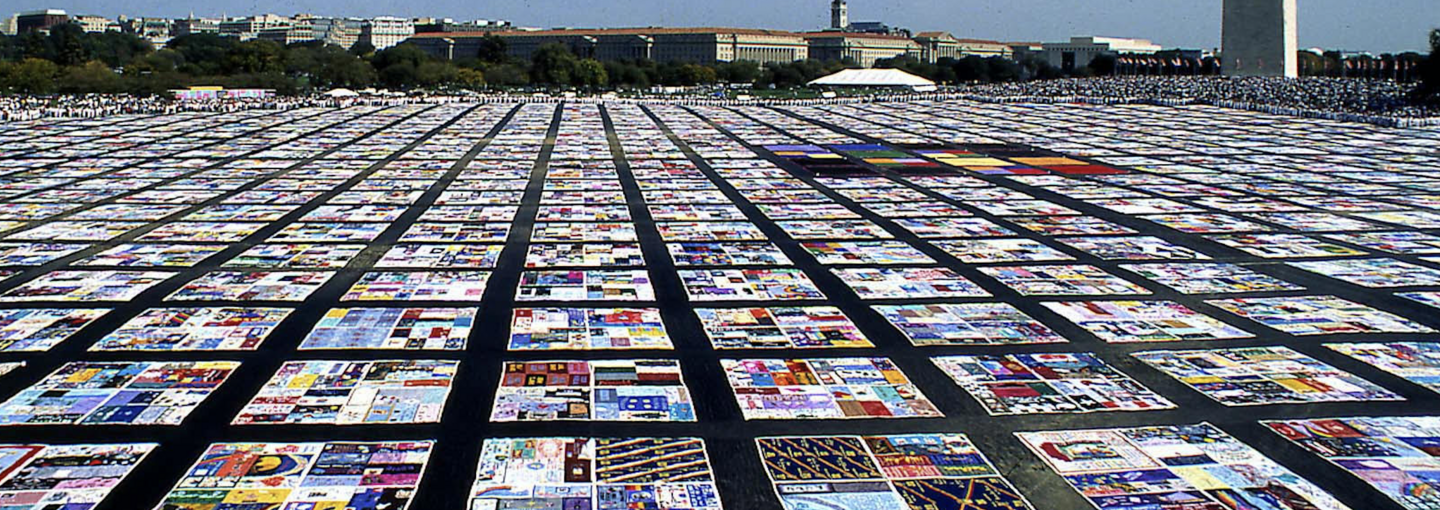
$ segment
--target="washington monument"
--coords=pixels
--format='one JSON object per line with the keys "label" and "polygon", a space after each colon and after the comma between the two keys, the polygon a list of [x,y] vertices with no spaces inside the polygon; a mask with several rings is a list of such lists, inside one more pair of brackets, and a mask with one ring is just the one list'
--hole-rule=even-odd
{"label": "washington monument", "polygon": [[1298,0],[1224,0],[1221,57],[1224,74],[1235,76],[1271,76],[1298,77],[1298,71],[1296,13]]}

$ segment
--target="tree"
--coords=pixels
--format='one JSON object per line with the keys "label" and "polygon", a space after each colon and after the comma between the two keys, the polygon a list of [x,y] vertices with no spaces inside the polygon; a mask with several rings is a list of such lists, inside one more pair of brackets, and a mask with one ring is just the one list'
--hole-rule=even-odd
{"label": "tree", "polygon": [[610,85],[619,88],[646,88],[651,84],[646,74],[636,61],[608,61],[603,62]]}
{"label": "tree", "polygon": [[955,63],[954,70],[957,80],[963,82],[991,82],[989,67],[984,58],[974,55],[969,55]]}
{"label": "tree", "polygon": [[349,53],[356,56],[363,57],[368,57],[373,55],[378,50],[369,41],[361,41],[356,43],[349,49]]}
{"label": "tree", "polygon": [[[420,67],[432,58],[422,50],[412,44],[401,44],[375,53],[370,62],[376,71],[381,82],[392,88],[407,88],[421,83]],[[434,74],[433,69],[429,73]]]}
{"label": "tree", "polygon": [[57,58],[52,39],[45,34],[38,31],[32,31],[18,36],[17,46],[19,47],[19,58],[37,58],[47,60],[53,63]]}
{"label": "tree", "polygon": [[508,58],[508,44],[506,40],[494,34],[488,34],[480,40],[476,57],[479,61],[494,64],[505,62]]}
{"label": "tree", "polygon": [[226,52],[224,67],[228,73],[233,74],[283,73],[285,69],[284,59],[287,52],[283,46],[276,42],[263,40],[252,40],[239,43]]}
{"label": "tree", "polygon": [[715,83],[718,79],[715,69],[711,67],[690,63],[692,64],[685,64],[680,67],[679,75],[682,85],[690,86]]}
{"label": "tree", "polygon": [[608,84],[609,80],[608,72],[602,63],[593,59],[585,59],[578,62],[575,68],[572,83],[577,86],[588,87],[592,88],[597,87],[602,87]]}
{"label": "tree", "polygon": [[379,70],[393,65],[406,64],[417,66],[429,60],[430,56],[418,47],[411,44],[400,44],[384,50],[376,52],[370,62]]}
{"label": "tree", "polygon": [[930,64],[919,60],[913,56],[908,54],[888,59],[884,59],[877,61],[874,67],[878,68],[895,69],[926,78],[937,82],[942,81],[939,76],[940,74],[940,66]]}
{"label": "tree", "polygon": [[455,84],[463,88],[474,90],[483,89],[486,85],[485,74],[479,70],[467,68],[460,68],[456,70]]}
{"label": "tree", "polygon": [[1021,74],[1020,80],[1047,80],[1056,79],[1064,77],[1063,71],[1041,58],[1035,57],[1030,57],[1019,63]]}
{"label": "tree", "polygon": [[722,82],[735,84],[742,83],[753,83],[760,77],[761,69],[757,63],[749,61],[733,61],[719,64],[716,68],[717,78]]}
{"label": "tree", "polygon": [[65,68],[61,76],[59,91],[67,93],[118,93],[124,91],[125,87],[121,76],[117,74],[105,63],[98,61],[92,61],[82,65]]}
{"label": "tree", "polygon": [[1117,59],[1115,55],[1111,54],[1100,54],[1093,58],[1087,67],[1092,71],[1095,76],[1109,76],[1114,75],[1117,65]]}
{"label": "tree", "polygon": [[377,74],[380,82],[386,86],[392,88],[407,88],[418,83],[418,67],[409,62],[401,62],[377,70]]}
{"label": "tree", "polygon": [[100,33],[84,34],[81,40],[87,56],[92,59],[98,60],[113,68],[119,68],[128,66],[133,62],[154,52],[154,46],[148,41],[134,34],[112,31]]}
{"label": "tree", "polygon": [[814,79],[837,72],[842,69],[858,67],[853,60],[825,61],[811,59],[787,63],[773,63],[767,64],[756,84],[764,87],[777,88],[796,87],[803,86]]}
{"label": "tree", "polygon": [[551,43],[542,46],[536,51],[532,58],[530,73],[531,82],[536,84],[559,85],[566,85],[571,83],[579,61],[572,52],[565,46],[558,43]]}
{"label": "tree", "polygon": [[935,76],[930,78],[938,83],[946,84],[955,83],[957,79],[954,66],[957,61],[953,58],[949,57],[944,57],[937,60],[935,65],[936,69]]}
{"label": "tree", "polygon": [[54,52],[52,61],[63,66],[81,65],[90,59],[82,39],[86,36],[83,30],[78,24],[70,23],[63,23],[50,28],[49,38]]}
{"label": "tree", "polygon": [[192,79],[189,75],[177,72],[132,72],[128,67],[125,74],[124,86],[128,92],[140,95],[159,95],[166,94],[171,90],[188,87],[193,84]]}
{"label": "tree", "polygon": [[177,51],[167,48],[148,54],[126,66],[127,73],[165,73],[174,72],[183,61],[183,56]]}
{"label": "tree", "polygon": [[325,46],[317,52],[317,60],[320,65],[319,71],[316,75],[317,81],[327,87],[367,88],[373,85],[378,78],[376,70],[369,63],[354,55],[336,46]]}
{"label": "tree", "polygon": [[314,76],[320,72],[322,68],[320,62],[319,50],[313,46],[300,44],[287,45],[283,55],[283,62],[286,74],[293,76],[309,78]]}
{"label": "tree", "polygon": [[455,82],[458,75],[458,68],[447,62],[426,61],[417,66],[415,74],[417,85],[429,87]]}
{"label": "tree", "polygon": [[499,86],[522,86],[529,83],[528,76],[528,72],[521,66],[514,64],[500,64],[489,67],[485,71],[485,78],[488,83]]}
{"label": "tree", "polygon": [[56,64],[47,60],[35,58],[27,58],[19,62],[11,63],[0,63],[0,87],[22,93],[39,94],[49,93],[53,91],[56,84],[56,78],[60,70]]}
{"label": "tree", "polygon": [[238,42],[236,39],[208,33],[197,33],[181,36],[170,40],[166,45],[166,50],[176,51],[181,58],[177,68],[191,74],[217,74],[223,72],[226,55]]}
{"label": "tree", "polygon": [[20,38],[15,36],[9,36],[0,34],[0,61],[7,61],[19,59],[23,56],[23,47],[20,43]]}
{"label": "tree", "polygon": [[994,82],[1007,82],[1022,81],[1024,78],[1024,72],[1020,65],[1011,59],[1000,57],[990,57],[986,59],[987,64],[987,68],[990,78]]}
{"label": "tree", "polygon": [[367,62],[337,46],[317,42],[313,43],[294,44],[287,47],[285,58],[286,73],[293,77],[307,81],[313,86],[327,88],[340,87],[359,88],[371,86],[378,79],[375,69]]}

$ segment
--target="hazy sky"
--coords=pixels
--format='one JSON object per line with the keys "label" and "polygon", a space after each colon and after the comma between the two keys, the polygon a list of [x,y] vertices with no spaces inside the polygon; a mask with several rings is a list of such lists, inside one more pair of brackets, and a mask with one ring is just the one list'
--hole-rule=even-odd
{"label": "hazy sky", "polygon": [[[280,14],[308,13],[343,16],[432,16],[462,19],[509,19],[518,25],[535,27],[726,26],[805,30],[828,25],[828,0],[492,0],[485,2],[458,0],[204,0],[8,0],[0,9],[26,10],[50,7],[84,14],[183,17],[193,9],[198,16],[239,15],[269,12]],[[918,31],[943,30],[962,37],[1019,41],[1059,41],[1074,35],[1101,35],[1148,38],[1166,47],[1210,48],[1220,45],[1221,0],[851,0],[851,21],[881,20]],[[1440,0],[1300,0],[1300,46],[1383,52],[1424,48],[1429,30],[1440,25]]]}

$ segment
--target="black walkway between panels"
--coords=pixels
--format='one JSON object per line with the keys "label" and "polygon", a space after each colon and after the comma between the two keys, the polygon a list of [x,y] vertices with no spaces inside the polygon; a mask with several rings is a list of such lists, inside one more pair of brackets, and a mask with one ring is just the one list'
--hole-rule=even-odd
{"label": "black walkway between panels", "polygon": [[[1326,348],[1321,344],[1355,340],[1353,335],[1290,336],[1223,311],[1204,302],[1220,295],[1187,295],[1134,276],[1116,267],[1133,261],[1108,261],[1058,242],[992,214],[904,180],[896,171],[865,165],[873,171],[925,193],[936,200],[958,205],[1021,235],[1076,257],[1076,261],[1040,263],[1034,265],[1076,263],[1096,266],[1153,292],[1144,297],[1025,298],[964,263],[896,226],[887,230],[984,287],[1069,338],[1069,344],[921,348],[902,347],[925,352],[908,374],[926,388],[938,387],[951,381],[923,358],[931,355],[1054,352],[1092,352],[1178,405],[1174,410],[1133,413],[991,417],[963,395],[959,395],[968,407],[962,415],[947,413],[947,430],[968,433],[1017,486],[1031,488],[1027,493],[1036,505],[1060,504],[1054,508],[1084,508],[1088,504],[1051,471],[1035,464],[1032,453],[1013,437],[1012,432],[1129,427],[1210,422],[1329,491],[1352,508],[1397,507],[1389,501],[1375,498],[1373,491],[1339,468],[1323,462],[1260,425],[1259,420],[1353,416],[1432,416],[1440,413],[1440,397],[1396,376]],[[1374,382],[1408,399],[1403,402],[1342,403],[1232,407],[1223,406],[1129,356],[1136,351],[1222,348],[1283,345]],[[1250,255],[1193,234],[1187,234],[1001,176],[971,175],[982,180],[1045,200],[1181,245],[1196,248],[1219,262],[1231,262],[1306,287],[1306,291],[1246,293],[1246,297],[1301,295],[1333,295],[1395,313],[1434,328],[1440,327],[1440,315],[1416,302],[1335,280]],[[1174,301],[1257,335],[1253,339],[1155,344],[1108,344],[1038,304],[1042,301],[1090,300],[1113,301],[1134,299]],[[773,110],[873,144],[887,142],[780,108]],[[1435,335],[1371,334],[1364,341],[1411,341],[1428,339]],[[833,191],[830,197],[884,226],[890,223]],[[1387,257],[1414,262],[1416,258],[1386,253]],[[815,186],[802,169],[793,172]],[[1275,233],[1300,233],[1282,226]],[[869,424],[862,424],[855,433],[869,432]],[[985,148],[954,146],[983,153]],[[782,167],[787,160],[769,157]],[[836,293],[849,298],[854,293]],[[751,146],[759,154],[768,152]]]}
{"label": "black walkway between panels", "polygon": [[[27,366],[0,378],[0,398],[11,397],[70,361],[242,361],[240,368],[178,427],[49,425],[0,428],[0,443],[161,443],[96,510],[152,509],[212,442],[250,442],[436,440],[411,510],[466,509],[483,441],[495,438],[548,437],[702,437],[726,509],[780,509],[754,441],[764,436],[964,433],[1038,510],[1091,508],[1089,504],[1015,437],[1015,432],[1212,423],[1329,492],[1354,509],[1400,509],[1346,472],[1261,426],[1259,420],[1351,416],[1440,416],[1440,395],[1322,346],[1334,342],[1437,341],[1440,334],[1292,336],[1218,309],[1204,301],[1233,295],[1186,295],[1118,268],[1131,261],[1104,260],[963,201],[906,180],[912,173],[877,167],[850,156],[848,162],[934,200],[952,205],[1075,258],[1071,261],[1003,264],[968,264],[826,184],[828,180],[751,142],[732,122],[717,119],[711,107],[561,104],[398,107],[388,121],[249,181],[116,237],[39,266],[15,267],[16,275],[0,281],[1,293],[55,270],[94,269],[74,264],[276,178],[303,178],[306,165],[327,160],[371,136],[423,123],[424,130],[383,158],[367,160],[363,169],[238,242],[191,268],[98,268],[169,272],[172,277],[125,303],[5,303],[3,308],[109,308],[114,310],[45,353],[0,353],[0,361],[25,361]],[[463,121],[477,119],[489,127],[382,233],[304,302],[163,301],[179,288],[265,240]],[[562,159],[566,123],[593,111],[604,133],[585,133],[611,150],[602,160],[614,164],[656,297],[653,301],[569,303],[550,301],[516,303],[517,292],[553,158]],[[993,295],[982,298],[864,300],[748,199],[666,119],[690,117],[744,148],[937,261],[926,266],[951,268]],[[691,302],[670,253],[645,199],[622,134],[632,128],[669,141],[825,294],[824,300]],[[480,302],[426,301],[345,302],[340,299],[469,171],[498,140],[537,148],[509,233]],[[286,360],[440,359],[460,361],[440,423],[413,425],[231,425],[234,418]],[[697,421],[672,423],[576,421],[493,423],[489,420],[505,360],[677,359],[694,402]],[[721,359],[879,357],[891,358],[946,417],[917,419],[745,420],[723,371]],[[933,356],[1038,353],[1090,352],[1177,405],[1176,410],[992,417],[930,360]],[[1130,356],[1134,352],[1284,345],[1402,395],[1407,401],[1226,407]],[[234,306],[295,308],[257,350],[241,352],[93,352],[86,350],[106,334],[148,309],[185,306]],[[1244,293],[1244,297],[1331,295],[1358,302],[1440,329],[1440,312],[1381,289],[1369,289],[1254,256],[1224,245],[1014,179],[949,170],[933,172],[967,176],[1078,211],[1307,288],[1303,291]],[[477,307],[479,311],[464,351],[298,350],[307,333],[332,307]],[[512,312],[517,307],[659,307],[674,350],[610,351],[508,351]],[[715,350],[694,310],[701,307],[820,306],[839,307],[875,346],[863,349]],[[1061,344],[916,347],[871,306],[878,304],[982,303],[1010,303],[1070,341]],[[1042,305],[1047,301],[1170,300],[1255,335],[1241,341],[1109,344]],[[987,265],[1091,264],[1151,292],[1132,297],[1026,297],[978,269]],[[834,107],[821,114],[806,108],[722,109],[728,115],[809,144],[803,132],[814,129],[906,152],[905,144],[872,136],[845,121],[862,122],[859,108]],[[150,191],[246,159],[285,159],[255,156],[272,147],[319,134],[392,109],[355,108],[283,114],[314,127],[122,194],[91,202],[84,208],[30,222],[25,228],[64,220],[90,207],[119,203],[130,192]],[[233,115],[261,126],[203,147],[267,135],[266,115]],[[948,146],[980,152],[1010,150],[1059,155],[1040,146]],[[1416,256],[1349,247],[1421,266],[1437,265]],[[537,135],[544,116],[543,140],[518,141],[517,135]],[[653,126],[617,126],[617,122],[642,118]],[[1,163],[45,151],[35,149],[0,159]],[[521,117],[534,120],[530,129],[516,129]],[[914,127],[886,127],[922,137]],[[1314,234],[1276,226],[1275,233]],[[130,166],[172,159],[152,156]],[[1083,176],[1077,182],[1110,184]],[[1186,197],[1165,197],[1195,206]],[[186,118],[227,118],[220,114]]]}
{"label": "black walkway between panels", "polygon": [[[85,352],[88,347],[105,334],[149,308],[187,306],[194,304],[161,301],[188,281],[217,268],[220,264],[265,239],[398,157],[403,150],[375,163],[342,185],[290,213],[198,265],[183,270],[129,302],[115,306],[113,311],[41,357],[26,357],[27,367],[2,382],[12,395],[70,360],[151,361],[155,360],[242,361],[241,367],[179,427],[108,427],[74,426],[10,427],[0,429],[3,439],[12,442],[157,442],[162,445],[133,472],[134,479],[147,482],[122,484],[99,508],[129,509],[144,508],[159,502],[183,472],[212,442],[257,441],[308,441],[376,437],[377,429],[318,427],[232,427],[229,422],[283,362],[295,356],[294,350],[314,322],[330,307],[319,304],[324,289],[303,303],[211,302],[206,305],[298,307],[271,335],[258,351],[247,352],[186,352],[182,353],[110,352]],[[42,274],[131,240],[163,224],[163,220],[32,270],[33,275]],[[296,162],[288,168],[271,174],[275,178],[344,148],[349,143]],[[166,217],[169,221],[223,201],[229,192]],[[422,108],[356,138],[357,140],[413,118],[431,108]],[[433,427],[422,427],[401,432],[397,438],[419,439],[433,434]],[[462,116],[458,115],[405,148],[409,150]],[[244,154],[220,160],[212,168],[243,158]],[[311,134],[344,123],[342,119],[305,134]],[[259,185],[259,179],[234,191],[243,192]],[[26,280],[18,277],[6,283],[6,290]],[[348,288],[348,284],[330,292],[335,295]]]}

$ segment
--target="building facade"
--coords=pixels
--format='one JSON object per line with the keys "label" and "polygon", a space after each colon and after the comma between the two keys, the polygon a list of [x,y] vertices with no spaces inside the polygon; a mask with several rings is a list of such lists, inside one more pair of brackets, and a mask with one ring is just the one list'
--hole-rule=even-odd
{"label": "building facade", "polygon": [[1018,62],[1023,62],[1034,59],[1044,59],[1044,51],[1042,43],[1034,42],[1011,42],[1006,44],[1010,49],[1010,54],[1012,59]]}
{"label": "building facade", "polygon": [[[458,41],[464,41],[463,48],[457,48],[457,54],[462,58],[475,54],[470,48],[478,49],[480,42],[486,35],[493,34],[506,42],[508,55],[522,59],[529,59],[545,45],[558,44],[564,46],[580,58],[591,58],[604,61],[646,59],[653,59],[654,39],[650,34],[635,30],[614,29],[610,30],[558,30],[527,32],[489,32],[457,34],[442,34]],[[430,34],[422,34],[418,39]]]}
{"label": "building facade", "polygon": [[311,19],[309,23],[313,39],[321,41],[328,45],[334,45],[349,50],[357,44],[360,34],[363,20],[356,18],[343,18],[322,17]]}
{"label": "building facade", "polygon": [[1148,40],[1107,37],[1074,37],[1069,42],[1057,43],[1046,43],[1042,45],[1044,58],[1051,65],[1067,72],[1071,72],[1088,66],[1099,55],[1152,55],[1164,49]]}
{"label": "building facade", "polygon": [[995,41],[972,39],[958,39],[946,32],[923,32],[915,36],[914,41],[920,48],[920,60],[932,64],[947,58],[957,60],[969,56],[1012,58],[1012,51],[1009,44]]}
{"label": "building facade", "polygon": [[731,29],[724,31],[688,32],[684,31],[664,32],[653,35],[655,43],[651,58],[660,62],[692,62],[703,63],[748,61],[762,64],[771,63],[786,63],[808,58],[809,49],[806,41],[794,33],[760,30]]}
{"label": "building facade", "polygon": [[809,45],[809,57],[820,60],[840,60],[849,59],[864,67],[871,67],[879,60],[893,58],[905,55],[921,58],[921,46],[907,37],[885,35],[826,31],[808,34],[805,37]]}
{"label": "building facade", "polygon": [[509,56],[527,60],[546,44],[561,44],[581,58],[591,58],[604,61],[648,59],[663,62],[688,62],[705,63],[743,61],[762,63],[786,63],[808,58],[809,46],[802,35],[789,32],[749,29],[705,28],[639,28],[633,29],[558,30],[515,32],[421,33],[408,41],[441,58],[458,59],[470,58],[477,53],[481,40],[489,34],[506,40]]}
{"label": "building facade", "polygon": [[291,20],[286,17],[270,14],[240,18],[233,18],[222,21],[219,25],[219,33],[224,36],[235,37],[242,41],[246,41],[256,39],[262,30],[287,27],[291,25]]}
{"label": "building facade", "polygon": [[156,47],[163,47],[172,37],[172,21],[165,18],[127,18],[122,16],[117,20],[123,32],[133,34],[152,43]]}
{"label": "building facade", "polygon": [[846,0],[832,0],[831,9],[831,23],[830,30],[842,31],[848,29],[850,25],[848,15],[848,5]]}
{"label": "building facade", "polygon": [[378,17],[364,20],[362,23],[357,43],[366,43],[377,50],[383,50],[397,45],[415,35],[414,23],[409,19],[394,17]]}
{"label": "building facade", "polygon": [[216,19],[202,18],[192,18],[179,19],[173,20],[171,32],[174,37],[179,37],[187,35],[208,33],[211,34],[220,34],[220,20]]}
{"label": "building facade", "polygon": [[897,27],[894,27],[882,21],[865,21],[850,23],[846,30],[850,32],[876,34],[910,37],[913,35],[909,29]]}
{"label": "building facade", "polygon": [[97,15],[77,15],[71,18],[71,22],[78,24],[86,33],[101,33],[113,31],[121,31],[121,26],[117,21]]}
{"label": "building facade", "polygon": [[255,39],[275,42],[284,45],[312,41],[316,39],[313,31],[308,23],[298,22],[295,25],[263,29],[258,33]]}
{"label": "building facade", "polygon": [[15,33],[20,34],[37,31],[46,31],[57,25],[69,22],[69,17],[64,10],[51,9],[37,11],[23,12],[15,15]]}
{"label": "building facade", "polygon": [[511,30],[515,27],[510,21],[500,20],[477,20],[461,22],[448,18],[418,18],[413,20],[415,33],[449,33],[472,32],[498,32]]}

